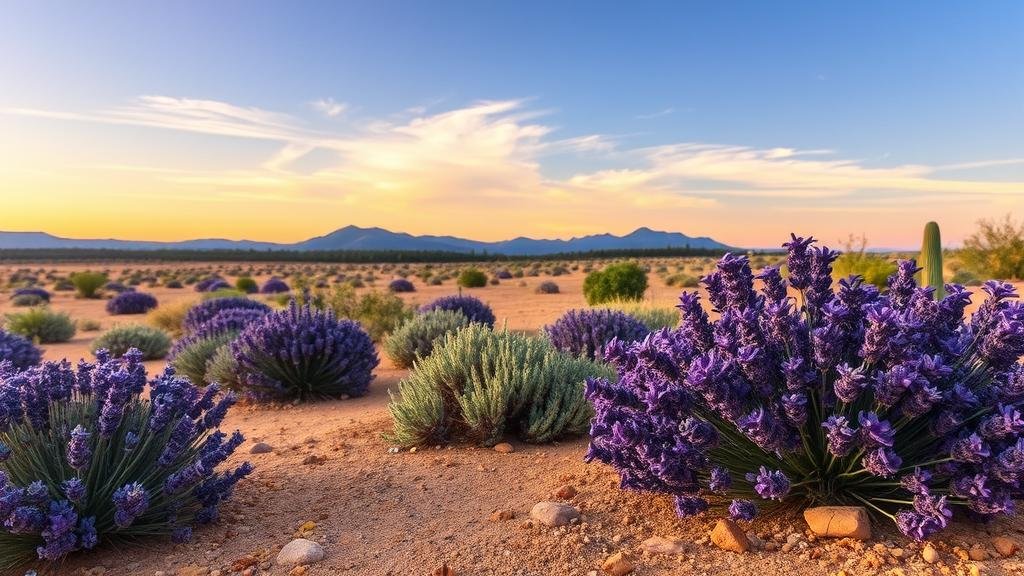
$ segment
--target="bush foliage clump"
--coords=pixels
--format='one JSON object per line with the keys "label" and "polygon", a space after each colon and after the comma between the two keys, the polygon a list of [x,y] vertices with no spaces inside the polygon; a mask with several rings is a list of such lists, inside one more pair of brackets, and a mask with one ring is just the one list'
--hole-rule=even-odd
{"label": "bush foliage clump", "polygon": [[272,277],[266,281],[260,289],[260,292],[264,294],[281,294],[290,292],[291,288],[282,280],[276,277]]}
{"label": "bush foliage clump", "polygon": [[465,288],[481,288],[487,286],[488,278],[486,274],[480,270],[475,268],[469,268],[462,271],[459,275],[457,281],[458,285]]}
{"label": "bush foliage clump", "polygon": [[13,367],[19,369],[24,369],[39,363],[42,357],[41,352],[31,341],[17,334],[0,330],[0,365],[4,362],[10,362]]}
{"label": "bush foliage clump", "polygon": [[55,312],[44,306],[42,307],[35,307],[22,312],[7,314],[6,319],[6,329],[34,341],[45,344],[66,342],[72,339],[76,332],[76,327],[74,322],[66,312]]}
{"label": "bush foliage clump", "polygon": [[647,274],[638,264],[631,262],[623,262],[610,265],[600,270],[589,273],[584,280],[583,291],[588,304],[593,305],[615,300],[641,300],[648,286]]}
{"label": "bush foliage clump", "polygon": [[108,279],[107,275],[99,272],[87,271],[72,273],[69,278],[79,296],[83,298],[98,298],[100,289],[107,283]]}
{"label": "bush foliage clump", "polygon": [[184,334],[189,334],[197,331],[205,324],[224,310],[233,309],[241,309],[254,310],[264,313],[269,313],[272,309],[265,303],[243,297],[230,297],[228,298],[218,298],[204,301],[190,308],[185,316],[182,326]]}
{"label": "bush foliage clump", "polygon": [[978,230],[965,240],[960,256],[967,268],[980,275],[1002,279],[1024,279],[1024,223],[1017,224],[1008,215],[1004,221],[982,220],[978,223]]}
{"label": "bush foliage clump", "polygon": [[395,293],[404,293],[415,292],[415,287],[412,282],[404,278],[398,278],[391,281],[388,286],[389,291]]}
{"label": "bush foliage clump", "polygon": [[158,307],[157,299],[150,294],[132,291],[125,291],[106,302],[106,310],[109,314],[114,315],[144,314]]}
{"label": "bush foliage clump", "polygon": [[256,281],[250,277],[240,277],[236,279],[235,285],[235,289],[246,294],[253,294],[259,292],[259,287]]}
{"label": "bush foliage clump", "polygon": [[89,349],[95,354],[98,350],[105,349],[115,358],[121,357],[131,349],[136,349],[142,352],[142,360],[154,360],[163,358],[167,355],[172,343],[170,336],[164,331],[146,325],[123,325],[112,328],[95,339]]}
{"label": "bush foliage clump", "polygon": [[435,310],[414,316],[407,321],[385,339],[383,348],[396,366],[400,368],[409,368],[419,359],[429,355],[438,339],[469,324],[470,320],[460,312],[445,310]]}
{"label": "bush foliage clump", "polygon": [[46,303],[50,302],[51,294],[43,288],[36,286],[19,288],[12,293],[12,300],[15,300],[21,297],[33,297],[41,303]]}
{"label": "bush foliage clump", "polygon": [[418,312],[425,313],[434,310],[443,310],[456,311],[461,313],[472,322],[480,323],[490,327],[494,326],[496,319],[492,309],[480,300],[472,296],[459,294],[441,297],[420,307]]}
{"label": "bush foliage clump", "polygon": [[595,360],[603,360],[606,346],[615,338],[623,342],[631,342],[644,338],[650,331],[646,326],[634,317],[621,311],[608,309],[574,309],[567,312],[552,324],[544,327],[543,332],[556,349],[574,356]]}
{"label": "bush foliage clump", "polygon": [[535,292],[538,294],[558,294],[560,291],[558,284],[552,281],[543,281],[536,287]]}

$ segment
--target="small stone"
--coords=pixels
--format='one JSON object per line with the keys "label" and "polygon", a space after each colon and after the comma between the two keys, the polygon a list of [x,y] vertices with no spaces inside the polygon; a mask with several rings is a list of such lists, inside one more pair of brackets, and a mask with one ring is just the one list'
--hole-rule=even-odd
{"label": "small stone", "polygon": [[751,547],[749,541],[744,533],[736,523],[730,519],[719,519],[710,535],[712,543],[721,549],[743,554]]}
{"label": "small stone", "polygon": [[308,569],[306,565],[299,565],[294,567],[288,572],[288,576],[304,576]]}
{"label": "small stone", "polygon": [[456,576],[456,571],[446,563],[439,567],[432,572],[432,576]]}
{"label": "small stone", "polygon": [[558,502],[545,501],[537,503],[531,510],[530,517],[550,527],[554,527],[567,525],[573,520],[577,520],[580,514],[578,510],[573,506]]}
{"label": "small stone", "polygon": [[320,465],[327,461],[327,457],[326,456],[315,454],[311,454],[306,456],[302,462],[303,465]]}
{"label": "small stone", "polygon": [[809,527],[816,535],[841,538],[853,538],[863,540],[871,539],[871,529],[870,522],[867,512],[863,507],[849,506],[822,506],[805,509],[804,517]]}
{"label": "small stone", "polygon": [[497,522],[510,520],[514,518],[514,512],[511,510],[496,510],[489,515],[489,520],[493,522]]}
{"label": "small stone", "polygon": [[515,450],[511,444],[506,442],[501,442],[503,443],[496,444],[493,448],[494,451],[505,454],[514,452]]}
{"label": "small stone", "polygon": [[654,536],[643,541],[640,545],[640,549],[646,552],[657,554],[664,554],[668,555],[675,554],[682,554],[684,551],[684,543],[679,540],[658,536]]}
{"label": "small stone", "polygon": [[1005,558],[1013,556],[1020,548],[1017,542],[1014,540],[1005,536],[997,536],[992,539],[992,543],[999,555]]}
{"label": "small stone", "polygon": [[273,447],[266,443],[260,442],[254,444],[250,449],[250,454],[262,454],[269,453],[273,452]]}
{"label": "small stone", "polygon": [[635,567],[625,556],[622,551],[606,558],[602,565],[602,571],[613,576],[623,576],[634,571]]}
{"label": "small stone", "polygon": [[577,490],[571,485],[565,485],[556,490],[554,494],[556,498],[564,500],[568,500],[573,498],[578,494]]}
{"label": "small stone", "polygon": [[928,563],[933,564],[939,561],[939,554],[931,544],[926,544],[921,554],[923,559]]}
{"label": "small stone", "polygon": [[318,543],[305,539],[300,538],[291,541],[281,549],[276,558],[276,564],[290,566],[304,564],[311,564],[323,560],[325,554],[323,549]]}
{"label": "small stone", "polygon": [[900,548],[892,548],[888,551],[893,557],[899,559],[904,557],[905,553],[904,549]]}
{"label": "small stone", "polygon": [[989,555],[983,546],[979,544],[975,544],[969,549],[968,555],[971,560],[978,561],[983,561],[988,559]]}

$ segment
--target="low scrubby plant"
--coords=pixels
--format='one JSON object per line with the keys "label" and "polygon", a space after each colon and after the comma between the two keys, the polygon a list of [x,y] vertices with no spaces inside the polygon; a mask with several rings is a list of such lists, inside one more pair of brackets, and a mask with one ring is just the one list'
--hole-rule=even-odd
{"label": "low scrubby plant", "polygon": [[173,289],[182,289],[184,286],[180,280],[176,279],[172,279],[165,282],[164,285],[166,288]]}
{"label": "low scrubby plant", "polygon": [[472,296],[459,294],[441,297],[419,308],[419,312],[423,313],[435,310],[447,310],[460,312],[472,322],[480,323],[490,327],[494,326],[496,319],[492,309],[480,300]]}
{"label": "low scrubby plant", "polygon": [[221,298],[204,301],[190,308],[186,314],[182,325],[183,333],[187,334],[197,331],[203,325],[225,310],[232,309],[256,310],[262,313],[269,313],[272,309],[265,303],[243,297],[233,297],[229,298]]}
{"label": "low scrubby plant", "polygon": [[20,297],[33,297],[39,301],[48,303],[51,298],[51,294],[43,288],[36,286],[19,288],[12,293],[12,300],[16,300]]}
{"label": "low scrubby plant", "polygon": [[100,330],[102,327],[101,323],[97,320],[85,318],[86,319],[79,319],[75,322],[77,329],[83,332],[91,332]]}
{"label": "low scrubby plant", "polygon": [[560,291],[559,286],[555,282],[551,281],[543,281],[536,287],[535,292],[538,294],[558,294]]}
{"label": "low scrubby plant", "polygon": [[604,309],[574,309],[567,312],[552,324],[544,327],[543,332],[557,350],[579,357],[595,360],[602,360],[606,346],[614,339],[624,342],[631,342],[644,338],[650,331],[646,326],[634,317],[618,310]]}
{"label": "low scrubby plant", "polygon": [[291,290],[287,283],[276,277],[272,277],[266,281],[260,289],[260,292],[264,294],[278,294],[287,293]]}
{"label": "low scrubby plant", "polygon": [[593,305],[615,300],[641,300],[648,286],[647,274],[638,264],[631,262],[623,262],[609,265],[600,270],[589,273],[584,280],[583,291],[588,304]]}
{"label": "low scrubby plant", "polygon": [[192,301],[181,301],[170,304],[165,304],[147,313],[146,322],[150,325],[165,331],[175,337],[180,336],[183,332],[183,324],[189,311],[196,303]]}
{"label": "low scrubby plant", "polygon": [[411,281],[403,278],[398,278],[390,281],[388,288],[390,292],[397,293],[404,293],[415,292],[415,287]]}
{"label": "low scrubby plant", "polygon": [[34,294],[25,294],[23,295],[14,296],[11,301],[12,307],[25,307],[42,306],[48,303],[47,301]]}
{"label": "low scrubby plant", "polygon": [[2,330],[0,330],[0,365],[4,362],[10,362],[13,367],[19,369],[23,369],[39,363],[42,357],[41,350],[37,347],[28,339],[20,335]]}
{"label": "low scrubby plant", "polygon": [[55,312],[44,306],[34,308],[21,312],[6,314],[6,330],[25,337],[33,341],[45,344],[66,342],[72,339],[76,332],[75,324],[67,313],[61,312]]}
{"label": "low scrubby plant", "polygon": [[230,345],[237,366],[239,386],[248,394],[258,399],[264,398],[308,400],[327,397],[358,396],[364,394],[373,378],[372,371],[380,363],[372,340],[356,321],[337,318],[333,312],[298,305],[293,301],[287,309],[266,315],[244,329]]}
{"label": "low scrubby plant", "polygon": [[598,364],[557,351],[546,340],[506,331],[495,332],[483,325],[474,323],[446,336],[436,344],[432,353],[417,364],[409,376],[400,382],[398,394],[393,396],[389,408],[394,421],[394,432],[388,435],[388,441],[401,446],[433,445],[466,439],[489,447],[499,442],[507,430],[515,430],[527,442],[547,442],[566,435],[585,433],[593,411],[583,397],[583,382],[588,378],[600,376],[613,377],[610,370]]}
{"label": "low scrubby plant", "polygon": [[[331,310],[340,318],[347,318],[358,322],[374,342],[379,342],[388,334],[392,332],[403,322],[413,315],[413,309],[397,295],[376,290],[358,294],[349,286],[340,286],[331,291],[324,291],[311,295],[308,301],[315,307]],[[306,301],[305,296],[300,296],[299,301]]]}
{"label": "low scrubby plant", "polygon": [[253,470],[247,462],[231,470],[216,471],[244,440],[238,432],[228,436],[217,429],[234,399],[229,395],[217,400],[217,387],[201,390],[169,370],[152,380],[148,399],[140,396],[146,387],[146,374],[139,351],[130,351],[118,360],[101,351],[95,364],[81,362],[76,373],[67,362],[48,362],[21,372],[6,368],[0,372],[0,569],[10,569],[34,559],[56,563],[75,551],[89,550],[104,542],[130,542],[142,537],[168,536],[178,543],[190,540],[194,525],[216,521],[220,504],[229,498],[237,482]]}
{"label": "low scrubby plant", "polygon": [[90,271],[84,271],[71,274],[69,278],[80,298],[98,298],[100,290],[108,281],[106,274]]}
{"label": "low scrubby plant", "polygon": [[195,383],[210,382],[206,377],[209,363],[219,350],[230,344],[237,337],[238,331],[215,334],[202,338],[192,338],[179,340],[172,348],[169,355],[169,361],[176,371]]}
{"label": "low scrubby plant", "polygon": [[946,285],[947,297],[935,301],[933,289],[916,287],[914,261],[901,261],[884,294],[858,277],[842,279],[833,290],[832,263],[839,254],[796,236],[788,244],[788,284],[776,268],[766,268],[757,276],[763,288],[756,292],[747,258],[727,255],[703,281],[718,319],[711,322],[695,292],[681,296],[682,321],[679,329],[659,331],[641,342],[611,346],[605,357],[618,368],[619,382],[595,379],[587,383],[587,396],[596,408],[587,458],[612,464],[619,472],[623,488],[673,495],[679,516],[698,514],[712,505],[726,506],[732,517],[749,521],[761,507],[822,504],[863,506],[878,519],[889,519],[907,536],[922,541],[946,527],[956,510],[967,517],[988,518],[1013,513],[1024,479],[1024,421],[1019,408],[1024,400],[1024,308],[1011,285],[992,281],[985,284],[986,299],[968,320],[964,316],[971,294],[961,286]]}
{"label": "low scrubby plant", "polygon": [[237,389],[241,388],[238,371],[238,364],[234,357],[229,342],[214,349],[213,353],[205,363],[205,373],[204,378],[206,382],[215,383],[227,389]]}
{"label": "low scrubby plant", "polygon": [[104,284],[103,289],[108,292],[112,292],[117,294],[126,293],[135,289],[121,282],[111,281]]}
{"label": "low scrubby plant", "polygon": [[459,275],[457,281],[458,285],[464,288],[479,288],[487,286],[488,279],[487,275],[479,269],[473,268],[469,268],[462,271]]}
{"label": "low scrubby plant", "polygon": [[435,310],[417,315],[407,321],[385,339],[383,347],[389,357],[398,368],[409,368],[419,359],[429,355],[438,339],[471,323],[460,311]]}
{"label": "low scrubby plant", "polygon": [[95,354],[98,350],[105,349],[115,358],[121,357],[131,349],[138,349],[142,354],[143,360],[151,360],[162,359],[167,355],[172,343],[170,336],[164,331],[146,325],[124,325],[122,326],[115,326],[95,339],[90,346],[90,350]]}
{"label": "low scrubby plant", "polygon": [[218,276],[211,276],[195,283],[194,288],[197,292],[212,292],[224,289],[230,289],[231,287],[224,279]]}
{"label": "low scrubby plant", "polygon": [[259,292],[259,287],[256,281],[250,277],[240,277],[236,279],[235,288],[239,291],[247,294],[251,294]]}
{"label": "low scrubby plant", "polygon": [[600,306],[622,311],[634,317],[646,326],[651,332],[664,328],[674,328],[678,325],[680,318],[680,310],[673,308],[656,306],[649,302],[611,301]]}
{"label": "low scrubby plant", "polygon": [[126,291],[119,294],[113,298],[107,301],[106,310],[110,315],[125,315],[144,314],[158,307],[158,302],[156,298],[150,294],[146,293],[131,291]]}

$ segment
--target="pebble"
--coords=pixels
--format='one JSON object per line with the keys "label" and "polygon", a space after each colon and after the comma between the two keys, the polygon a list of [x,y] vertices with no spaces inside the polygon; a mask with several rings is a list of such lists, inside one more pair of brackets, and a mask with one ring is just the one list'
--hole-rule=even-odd
{"label": "pebble", "polygon": [[1005,558],[1013,556],[1020,548],[1017,542],[1014,540],[1005,536],[998,536],[993,538],[991,542],[993,546],[999,554],[1001,556]]}
{"label": "pebble", "polygon": [[493,522],[497,522],[510,520],[514,518],[514,512],[511,510],[496,510],[489,515],[489,520]]}
{"label": "pebble", "polygon": [[931,544],[926,544],[922,552],[922,558],[927,562],[933,564],[939,561],[939,554]]}
{"label": "pebble", "polygon": [[530,517],[550,527],[564,526],[570,523],[574,520],[578,520],[580,515],[579,511],[574,506],[558,502],[545,501],[537,503],[531,510]]}
{"label": "pebble", "polygon": [[715,526],[710,535],[712,543],[716,546],[722,549],[739,553],[744,553],[750,548],[750,544],[745,534],[735,522],[730,519],[723,518],[718,521]]}
{"label": "pebble", "polygon": [[863,540],[871,539],[871,529],[869,517],[865,508],[854,506],[822,506],[809,508],[804,511],[804,517],[809,527],[816,535],[841,538],[853,538]]}
{"label": "pebble", "polygon": [[323,560],[325,554],[323,549],[318,543],[302,538],[293,540],[283,547],[277,556],[276,563],[280,565],[288,565],[311,564]]}
{"label": "pebble", "polygon": [[622,551],[606,558],[602,565],[602,571],[613,576],[624,576],[634,571],[635,567],[625,556]]}
{"label": "pebble", "polygon": [[578,492],[574,486],[570,485],[564,485],[555,491],[554,496],[559,499],[567,500],[571,499],[576,496]]}
{"label": "pebble", "polygon": [[262,454],[274,452],[272,446],[266,443],[260,442],[254,444],[250,449],[250,454]]}
{"label": "pebble", "polygon": [[642,551],[658,554],[664,554],[668,555],[677,554],[682,554],[685,548],[683,542],[679,540],[658,536],[654,536],[643,541],[639,546]]}
{"label": "pebble", "polygon": [[989,555],[985,548],[980,544],[976,544],[971,547],[968,553],[969,559],[976,561],[983,561],[988,559]]}
{"label": "pebble", "polygon": [[503,443],[496,444],[493,448],[494,451],[505,454],[514,452],[515,450],[511,444],[506,442],[501,442]]}

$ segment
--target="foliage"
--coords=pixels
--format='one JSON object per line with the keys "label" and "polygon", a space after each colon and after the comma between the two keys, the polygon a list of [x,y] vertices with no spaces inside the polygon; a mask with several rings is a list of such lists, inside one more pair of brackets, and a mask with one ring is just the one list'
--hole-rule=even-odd
{"label": "foliage", "polygon": [[896,272],[896,263],[886,256],[866,251],[867,241],[865,237],[857,238],[851,235],[845,244],[842,254],[833,263],[835,274],[839,277],[858,275],[865,281],[880,289],[884,289],[890,276]]}
{"label": "foliage", "polygon": [[143,360],[154,360],[164,358],[167,354],[171,346],[171,338],[166,332],[150,326],[133,324],[131,325],[116,326],[98,337],[92,342],[90,349],[94,354],[101,349],[105,349],[115,358],[121,357],[131,349],[138,349],[143,354]]}
{"label": "foliage", "polygon": [[259,291],[259,287],[256,281],[250,277],[240,277],[236,279],[235,286],[237,290],[246,294],[252,294]]}
{"label": "foliage", "polygon": [[261,293],[266,294],[280,294],[289,292],[291,290],[287,283],[276,277],[272,277],[263,284],[260,290]]}
{"label": "foliage", "polygon": [[175,370],[194,382],[209,382],[206,378],[209,363],[219,350],[232,342],[238,335],[238,331],[220,333],[197,339],[190,339],[184,342],[180,341],[172,348],[170,356],[170,364],[174,366]]}
{"label": "foliage", "polygon": [[15,300],[21,297],[33,297],[42,302],[49,302],[51,298],[51,294],[46,290],[37,286],[30,286],[32,287],[18,288],[12,294],[12,299]]}
{"label": "foliage", "polygon": [[416,360],[429,356],[437,340],[449,333],[454,332],[470,323],[469,319],[460,312],[445,310],[435,310],[417,315],[407,321],[385,339],[383,348],[396,366],[400,368],[410,368]]}
{"label": "foliage", "polygon": [[560,291],[559,286],[555,282],[551,281],[543,281],[536,287],[535,292],[538,294],[558,294]]}
{"label": "foliage", "polygon": [[919,283],[924,287],[930,287],[934,289],[934,297],[939,300],[945,296],[944,286],[942,249],[939,225],[934,222],[928,222],[925,227],[919,261],[921,269]]}
{"label": "foliage", "polygon": [[20,335],[0,330],[0,366],[4,362],[10,362],[13,367],[19,369],[23,369],[39,363],[42,357],[40,349],[34,345],[31,341]]}
{"label": "foliage", "polygon": [[201,297],[203,301],[207,300],[229,298],[245,298],[249,295],[241,291],[228,287],[222,287],[214,290],[202,293]]}
{"label": "foliage", "polygon": [[967,286],[981,286],[982,284],[981,278],[969,270],[964,269],[956,272],[951,279],[951,283]]}
{"label": "foliage", "polygon": [[106,274],[90,271],[84,271],[71,274],[69,278],[79,296],[83,298],[99,298],[99,291],[108,281]]}
{"label": "foliage", "polygon": [[593,305],[615,300],[641,300],[648,286],[647,274],[638,264],[631,262],[623,262],[610,265],[601,270],[589,273],[584,280],[583,291],[588,304]]}
{"label": "foliage", "polygon": [[394,430],[387,440],[402,446],[431,445],[465,439],[485,445],[498,443],[507,429],[516,429],[524,440],[531,442],[547,442],[565,435],[585,432],[593,411],[582,395],[584,379],[597,376],[613,377],[608,369],[589,361],[558,352],[546,340],[505,331],[495,332],[483,325],[475,323],[443,338],[429,356],[418,362],[409,376],[400,382],[398,396],[393,395],[389,408],[394,421]]}
{"label": "foliage", "polygon": [[978,221],[978,230],[965,240],[959,256],[967,268],[979,275],[1004,279],[1024,279],[1024,222],[1017,224],[1008,215],[1003,221],[985,220]]}
{"label": "foliage", "polygon": [[202,325],[208,322],[224,310],[233,309],[243,309],[254,310],[264,313],[269,313],[272,309],[264,303],[243,297],[231,297],[206,300],[190,308],[186,314],[182,325],[184,334],[190,334],[200,329]]}
{"label": "foliage", "polygon": [[632,342],[643,338],[651,331],[636,318],[618,310],[604,309],[574,309],[567,312],[552,324],[544,327],[543,332],[557,350],[576,356],[599,361],[603,360],[606,346],[614,339],[626,342]]}
{"label": "foliage", "polygon": [[158,307],[157,299],[150,294],[132,291],[126,291],[119,294],[107,302],[106,309],[109,314],[114,315],[144,314]]}
{"label": "foliage", "polygon": [[696,276],[680,273],[669,276],[665,279],[666,285],[672,287],[691,288],[695,288],[699,286],[699,280]]}
{"label": "foliage", "polygon": [[204,378],[206,382],[215,383],[223,387],[231,389],[237,389],[241,387],[238,374],[238,364],[234,357],[229,343],[228,343],[215,348],[212,354],[205,363],[206,372]]}
{"label": "foliage", "polygon": [[415,287],[411,281],[403,278],[398,278],[390,281],[388,288],[390,292],[397,293],[404,293],[415,292]]}
{"label": "foliage", "polygon": [[600,306],[624,312],[638,320],[652,332],[664,328],[675,328],[680,322],[680,312],[677,308],[673,308],[656,306],[649,302],[621,301],[609,301]]}
{"label": "foliage", "polygon": [[219,276],[214,275],[206,278],[196,283],[194,287],[195,291],[200,292],[212,292],[223,289],[230,289],[230,285],[225,280]]}
{"label": "foliage", "polygon": [[101,323],[97,320],[85,318],[86,319],[80,319],[76,321],[76,326],[78,330],[85,332],[91,332],[100,330],[102,327]]}
{"label": "foliage", "polygon": [[47,301],[34,294],[23,294],[12,297],[11,303],[13,307],[25,307],[42,306],[48,303]]}
{"label": "foliage", "polygon": [[303,400],[325,397],[360,396],[366,391],[373,377],[372,372],[379,362],[372,340],[357,322],[336,318],[335,313],[293,303],[287,309],[267,315],[245,328],[231,344],[231,350],[238,367],[238,378],[241,388],[256,398],[295,398]]}
{"label": "foliage", "polygon": [[459,294],[441,297],[419,308],[419,312],[423,313],[435,310],[447,310],[460,312],[472,322],[480,323],[492,328],[495,323],[495,316],[491,308],[480,300],[472,296]]}
{"label": "foliage", "polygon": [[66,342],[73,338],[76,332],[75,324],[67,313],[51,311],[48,307],[36,307],[22,312],[6,314],[6,329],[34,341],[45,344]]}
{"label": "foliage", "polygon": [[[619,370],[619,383],[598,379],[588,381],[586,394],[596,408],[588,457],[614,465],[624,488],[672,494],[679,515],[695,514],[731,498],[730,514],[749,520],[758,508],[777,503],[865,505],[877,517],[891,519],[905,535],[922,540],[945,527],[957,507],[979,518],[1011,513],[1024,477],[1024,422],[1018,409],[1024,398],[1024,309],[1009,284],[986,282],[987,299],[966,323],[963,316],[971,294],[960,286],[949,285],[947,298],[935,301],[931,289],[916,287],[914,261],[900,261],[884,295],[858,278],[842,279],[834,292],[830,266],[838,254],[795,236],[788,247],[788,286],[777,269],[768,267],[759,276],[764,287],[757,294],[747,258],[727,255],[704,281],[711,304],[721,317],[710,322],[696,293],[682,294],[683,324],[675,331],[663,330],[640,342],[613,346],[606,355]],[[796,304],[786,295],[789,287],[800,293]]]}
{"label": "foliage", "polygon": [[373,341],[378,342],[397,328],[400,324],[413,315],[413,311],[398,295],[373,290],[359,295],[351,285],[339,285],[330,290],[318,290],[298,295],[295,299],[299,304],[308,303],[314,307],[333,311],[340,318],[345,318],[357,321],[369,335]]}
{"label": "foliage", "polygon": [[146,371],[136,350],[115,361],[102,352],[95,364],[81,363],[76,374],[67,362],[49,362],[20,373],[8,370],[0,374],[0,446],[5,446],[0,468],[0,568],[9,569],[35,558],[56,563],[75,551],[91,549],[103,541],[122,542],[166,534],[179,543],[190,539],[193,525],[216,521],[220,503],[229,498],[236,483],[253,469],[246,463],[230,471],[215,471],[244,440],[237,431],[229,437],[217,429],[234,399],[229,395],[216,402],[217,387],[201,390],[167,370],[151,382],[149,399],[140,396],[146,386]]}
{"label": "foliage", "polygon": [[183,324],[188,313],[195,303],[190,301],[180,301],[167,305],[162,305],[158,308],[151,311],[147,314],[146,322],[152,326],[160,329],[176,337],[180,336],[184,329]]}
{"label": "foliage", "polygon": [[488,279],[486,274],[477,268],[467,268],[460,273],[457,280],[458,285],[465,288],[479,288],[487,286]]}

